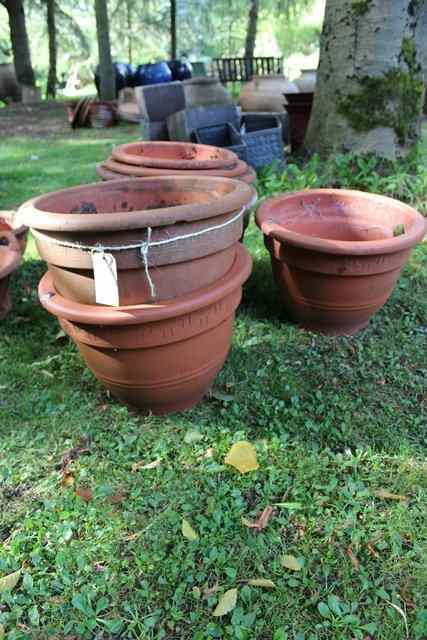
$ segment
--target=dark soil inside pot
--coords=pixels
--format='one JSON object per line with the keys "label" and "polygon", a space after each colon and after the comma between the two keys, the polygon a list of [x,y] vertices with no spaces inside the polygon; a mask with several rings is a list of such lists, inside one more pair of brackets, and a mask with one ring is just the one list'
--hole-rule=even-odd
{"label": "dark soil inside pot", "polygon": [[69,192],[62,192],[60,199],[56,193],[53,197],[49,195],[39,200],[38,205],[40,210],[48,212],[62,214],[66,213],[75,214],[102,214],[139,211],[154,211],[158,209],[165,209],[190,204],[203,204],[211,202],[217,199],[215,192],[201,191],[195,186],[195,190],[169,190],[171,191],[149,189],[139,186],[132,188],[128,187],[122,190],[88,190],[88,194]]}

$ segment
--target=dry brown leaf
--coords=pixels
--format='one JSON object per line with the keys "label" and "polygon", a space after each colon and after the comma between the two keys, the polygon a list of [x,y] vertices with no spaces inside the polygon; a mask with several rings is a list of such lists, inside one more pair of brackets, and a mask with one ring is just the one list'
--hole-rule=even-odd
{"label": "dry brown leaf", "polygon": [[374,495],[379,498],[388,499],[405,502],[406,502],[410,501],[408,497],[400,494],[391,493],[385,489],[380,489],[376,491],[375,490]]}
{"label": "dry brown leaf", "polygon": [[110,496],[109,495],[108,501],[112,504],[120,504],[124,502],[128,496],[124,493],[118,493]]}
{"label": "dry brown leaf", "polygon": [[137,462],[132,465],[132,471],[144,470],[145,469],[152,469],[158,467],[161,463],[162,460],[163,459],[159,458],[151,462],[147,463],[145,461],[141,461]]}
{"label": "dry brown leaf", "polygon": [[74,485],[75,479],[74,475],[70,472],[67,472],[63,474],[61,482],[61,486],[65,488],[68,488]]}
{"label": "dry brown leaf", "polygon": [[217,580],[210,588],[207,584],[207,586],[203,588],[203,598],[208,599],[212,596],[218,591],[219,587],[219,583]]}
{"label": "dry brown leaf", "polygon": [[84,502],[89,502],[93,500],[93,496],[92,491],[89,487],[82,486],[78,487],[77,487],[75,492],[77,496],[81,498]]}
{"label": "dry brown leaf", "polygon": [[61,469],[64,474],[68,472],[68,468],[70,463],[74,460],[76,460],[79,456],[91,452],[87,446],[87,441],[86,441],[66,451],[63,455],[61,463]]}
{"label": "dry brown leaf", "polygon": [[370,555],[372,559],[376,560],[378,558],[378,554],[372,542],[368,542],[367,544],[367,548]]}
{"label": "dry brown leaf", "polygon": [[347,555],[349,558],[355,570],[358,572],[360,571],[360,563],[353,551],[351,545],[349,545],[346,550]]}
{"label": "dry brown leaf", "polygon": [[270,505],[264,509],[262,513],[257,520],[253,522],[245,518],[242,518],[242,523],[249,528],[252,528],[260,531],[264,529],[275,512],[274,508]]}

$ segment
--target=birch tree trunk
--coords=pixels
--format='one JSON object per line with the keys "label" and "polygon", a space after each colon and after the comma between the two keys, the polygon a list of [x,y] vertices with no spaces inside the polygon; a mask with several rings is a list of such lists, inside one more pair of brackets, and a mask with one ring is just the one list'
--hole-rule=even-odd
{"label": "birch tree trunk", "polygon": [[421,115],[425,92],[424,77],[426,61],[427,25],[427,0],[327,0],[320,49],[320,61],[312,113],[306,138],[306,148],[323,154],[338,151],[373,152],[390,159],[405,156],[419,138]]}
{"label": "birch tree trunk", "polygon": [[245,48],[245,58],[252,58],[254,55],[256,43],[257,28],[258,16],[258,0],[251,0],[250,4],[250,8],[248,16],[248,21],[246,37]]}
{"label": "birch tree trunk", "polygon": [[95,9],[97,36],[98,43],[100,83],[100,96],[101,100],[110,101],[114,100],[116,96],[115,77],[112,64],[109,29],[109,23],[107,5],[107,0],[95,0]]}
{"label": "birch tree trunk", "polygon": [[16,76],[19,84],[34,87],[35,85],[35,78],[31,60],[30,50],[28,38],[23,0],[1,0],[1,4],[8,10],[10,34]]}
{"label": "birch tree trunk", "polygon": [[55,0],[46,0],[47,8],[47,24],[48,34],[49,56],[49,66],[46,93],[46,98],[50,97],[55,98],[56,96],[57,74],[57,48],[56,35],[55,12]]}

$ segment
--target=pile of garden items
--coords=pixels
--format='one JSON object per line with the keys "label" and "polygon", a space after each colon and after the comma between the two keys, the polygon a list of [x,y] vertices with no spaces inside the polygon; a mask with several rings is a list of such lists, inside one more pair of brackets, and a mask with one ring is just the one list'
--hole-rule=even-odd
{"label": "pile of garden items", "polygon": [[15,212],[11,211],[0,211],[0,320],[4,318],[11,309],[11,298],[9,288],[9,282],[11,274],[18,269],[21,261],[21,257],[25,250],[28,228],[16,222],[15,217]]}
{"label": "pile of garden items", "polygon": [[68,121],[73,129],[83,127],[104,128],[116,125],[118,123],[117,106],[116,102],[101,101],[94,97],[84,97],[79,100],[67,102],[66,105],[68,116]]}
{"label": "pile of garden items", "polygon": [[[145,413],[164,414],[189,408],[202,400],[223,365],[230,347],[235,312],[241,298],[241,290],[251,271],[251,258],[239,240],[242,234],[244,211],[253,203],[256,193],[249,184],[229,178],[189,174],[185,175],[163,176],[117,180],[71,188],[42,196],[25,203],[19,210],[20,219],[31,226],[40,256],[47,262],[48,270],[38,286],[41,304],[57,317],[63,329],[77,345],[85,362],[102,384],[117,398]],[[211,168],[221,161],[221,157],[206,156],[203,161]]]}

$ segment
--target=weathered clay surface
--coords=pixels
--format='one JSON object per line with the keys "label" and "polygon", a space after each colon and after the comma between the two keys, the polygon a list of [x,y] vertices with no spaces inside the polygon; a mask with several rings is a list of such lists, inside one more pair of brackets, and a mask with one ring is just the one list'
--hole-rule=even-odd
{"label": "weathered clay surface", "polygon": [[0,231],[0,320],[4,318],[11,309],[11,301],[9,289],[9,277],[19,266],[21,258],[20,246],[13,233],[9,231]]}
{"label": "weathered clay surface", "polygon": [[44,275],[38,287],[41,304],[51,313],[57,316],[63,328],[76,343],[85,362],[99,380],[120,400],[137,408],[144,413],[151,412],[158,414],[171,413],[189,408],[201,401],[223,364],[230,347],[234,314],[240,300],[242,284],[250,275],[252,260],[243,246],[239,245],[235,262],[227,274],[212,285],[192,294],[158,305],[138,305],[114,308],[78,304],[65,299],[56,292],[50,274]]}
{"label": "weathered clay surface", "polygon": [[265,242],[271,257],[274,276],[287,311],[296,322],[314,331],[332,335],[353,334],[367,325],[371,316],[382,307],[389,297],[412,248],[423,238],[427,229],[427,222],[419,213],[409,206],[386,197],[356,191],[319,189],[284,195],[264,201],[257,213],[256,220],[265,237]]}
{"label": "weathered clay surface", "polygon": [[157,168],[190,170],[205,169],[216,169],[229,166],[237,162],[237,157],[232,151],[222,148],[207,145],[182,142],[137,142],[121,145],[114,148],[112,152],[113,158],[124,163]]}

